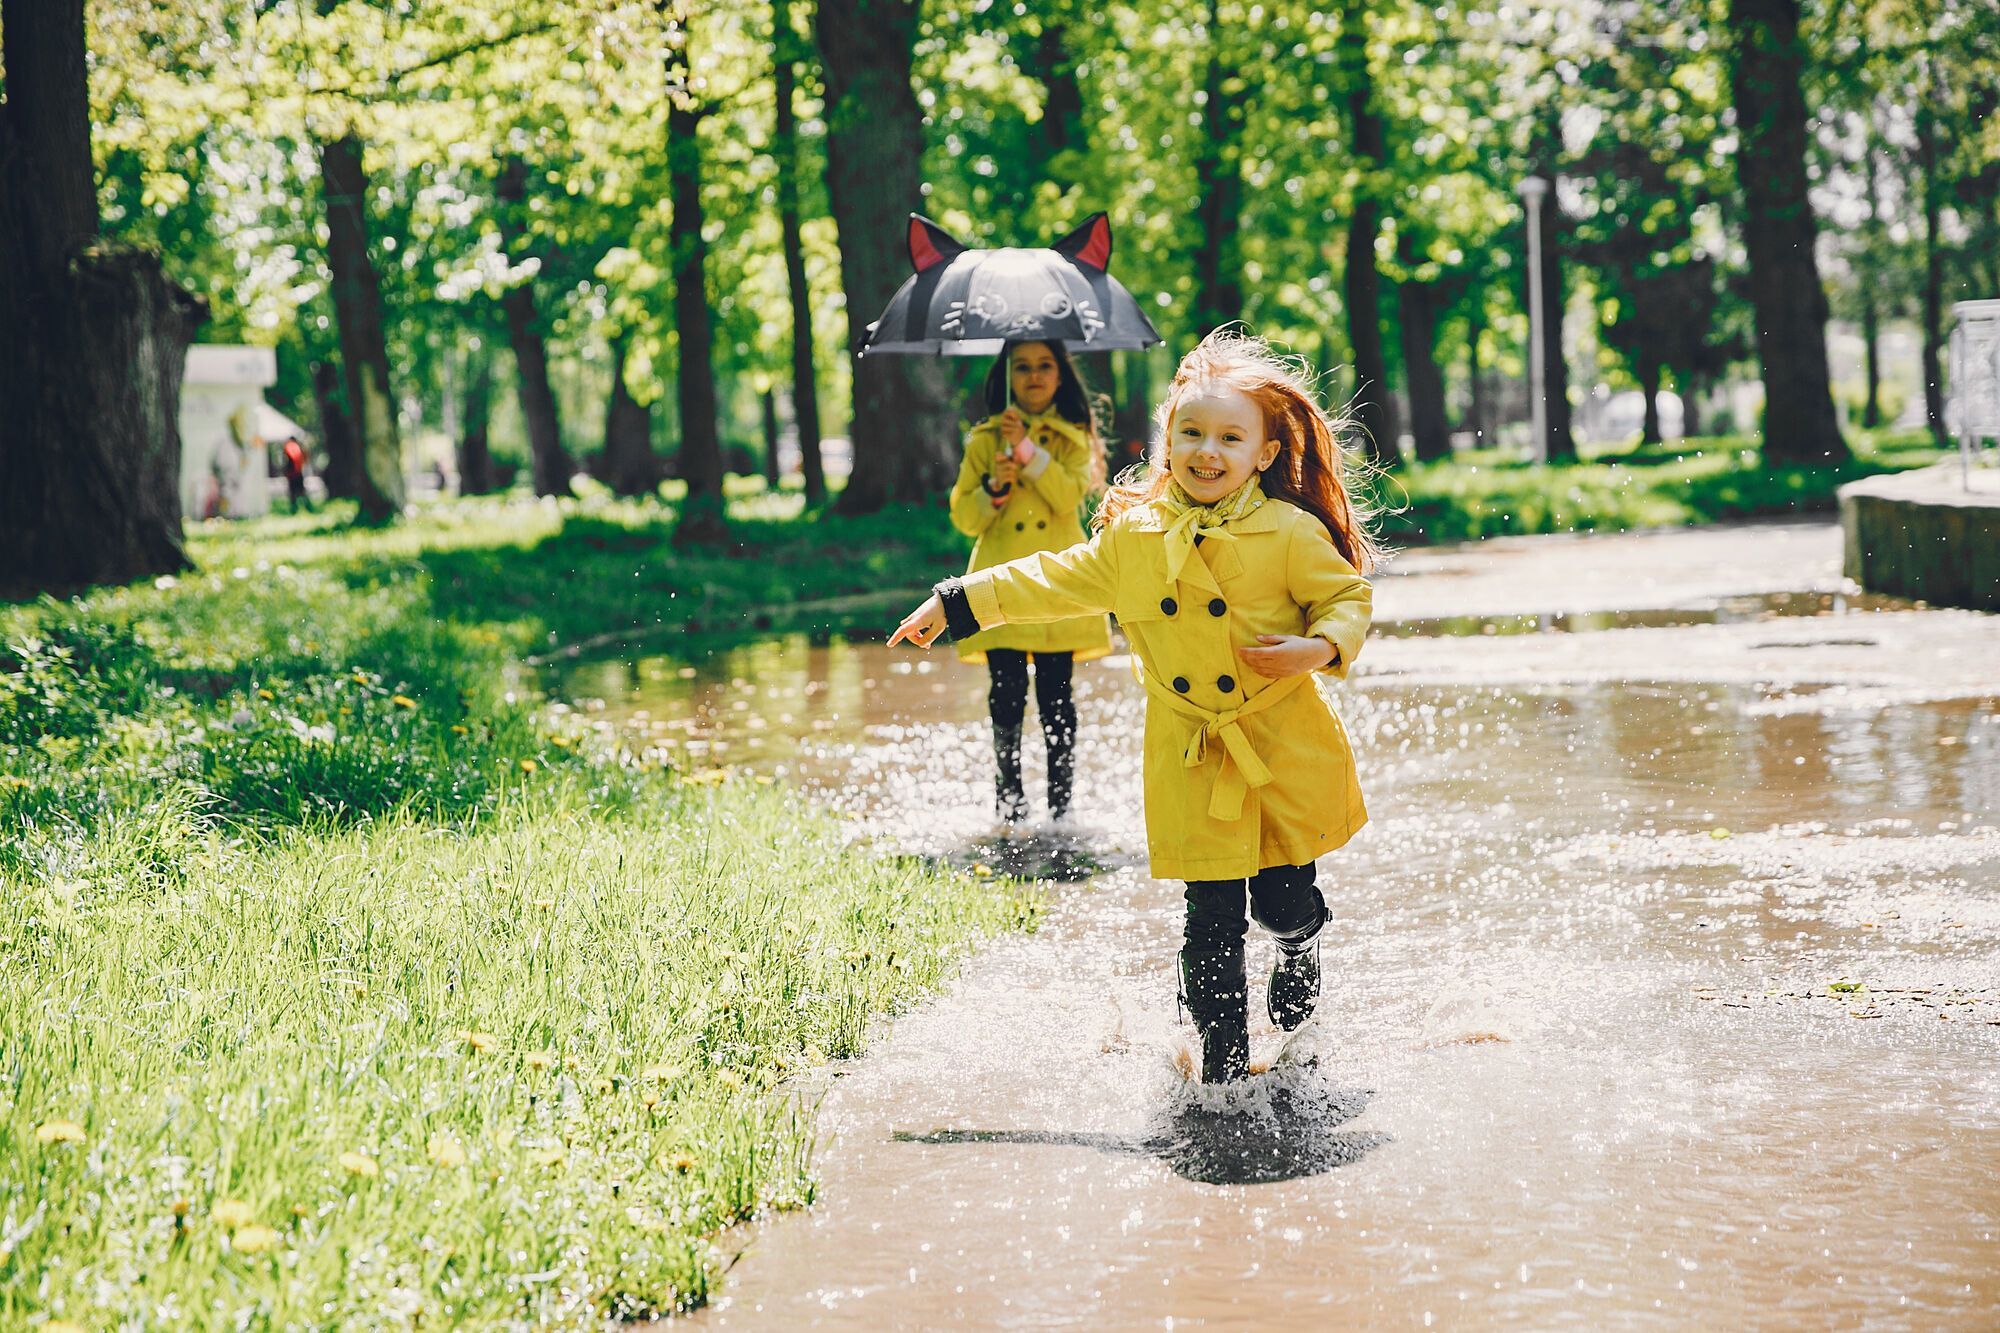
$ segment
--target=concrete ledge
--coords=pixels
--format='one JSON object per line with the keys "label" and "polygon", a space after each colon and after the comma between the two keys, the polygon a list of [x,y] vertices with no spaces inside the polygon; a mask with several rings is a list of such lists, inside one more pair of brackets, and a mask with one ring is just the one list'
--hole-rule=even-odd
{"label": "concrete ledge", "polygon": [[2000,612],[2000,471],[1975,469],[1970,492],[1961,485],[1960,463],[1955,459],[1926,468],[1864,479],[1839,488],[1839,502],[1845,542],[1844,573],[1869,591],[1916,599],[1939,605]]}

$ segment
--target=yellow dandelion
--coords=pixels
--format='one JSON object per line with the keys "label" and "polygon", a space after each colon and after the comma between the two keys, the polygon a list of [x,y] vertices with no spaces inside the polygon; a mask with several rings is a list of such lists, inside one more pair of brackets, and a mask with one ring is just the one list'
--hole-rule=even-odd
{"label": "yellow dandelion", "polygon": [[743,1077],[734,1070],[723,1069],[716,1076],[716,1081],[725,1087],[735,1091],[740,1091],[744,1085]]}
{"label": "yellow dandelion", "polygon": [[310,1215],[310,1209],[304,1203],[297,1203],[292,1206],[292,1213],[295,1218],[303,1220]]}
{"label": "yellow dandelion", "polygon": [[534,901],[534,907],[542,911],[552,911],[556,905],[555,900],[551,899],[538,899]]}
{"label": "yellow dandelion", "polygon": [[757,774],[754,781],[759,785],[764,786],[769,786],[774,784],[776,780],[773,776],[764,774]]}
{"label": "yellow dandelion", "polygon": [[357,671],[353,673],[351,678],[355,683],[365,685],[369,683],[370,679],[368,675],[361,672]]}
{"label": "yellow dandelion", "polygon": [[450,729],[455,735],[464,736],[469,734],[469,728],[462,724],[453,724]]}
{"label": "yellow dandelion", "polygon": [[669,1064],[657,1064],[648,1067],[642,1071],[642,1078],[652,1081],[663,1082],[670,1081],[678,1076],[680,1072],[679,1067]]}
{"label": "yellow dandelion", "polygon": [[609,1077],[600,1077],[593,1081],[593,1092],[600,1096],[607,1096],[616,1090],[616,1083]]}
{"label": "yellow dandelion", "polygon": [[87,1137],[83,1127],[73,1121],[59,1119],[48,1121],[37,1128],[36,1135],[38,1143],[45,1145],[60,1143],[84,1143]]}
{"label": "yellow dandelion", "polygon": [[431,1135],[427,1147],[427,1153],[432,1162],[442,1168],[455,1169],[464,1165],[467,1159],[467,1153],[462,1143],[453,1135],[441,1132]]}
{"label": "yellow dandelion", "polygon": [[553,1068],[556,1062],[556,1057],[553,1052],[544,1050],[528,1053],[524,1058],[525,1062],[530,1068],[538,1070],[547,1070]]}
{"label": "yellow dandelion", "polygon": [[279,1232],[267,1225],[253,1224],[236,1231],[230,1239],[230,1247],[239,1253],[259,1254],[276,1248],[283,1242]]}
{"label": "yellow dandelion", "polygon": [[255,1210],[246,1201],[230,1199],[219,1202],[211,1209],[211,1217],[220,1225],[232,1231],[248,1226],[255,1221]]}
{"label": "yellow dandelion", "polygon": [[372,1179],[379,1177],[379,1167],[375,1160],[365,1154],[355,1151],[348,1151],[340,1154],[337,1160],[339,1165],[351,1175]]}
{"label": "yellow dandelion", "polygon": [[460,1030],[457,1035],[460,1040],[473,1051],[480,1052],[490,1051],[497,1045],[498,1039],[491,1033],[472,1030]]}
{"label": "yellow dandelion", "polygon": [[662,1099],[661,1094],[657,1091],[649,1090],[642,1093],[640,1097],[640,1102],[646,1109],[650,1110],[656,1107]]}
{"label": "yellow dandelion", "polygon": [[575,742],[569,737],[560,735],[556,735],[549,738],[551,744],[561,748],[570,748]]}
{"label": "yellow dandelion", "polygon": [[696,1159],[690,1154],[684,1152],[673,1155],[666,1164],[673,1170],[682,1174],[686,1174],[692,1171],[697,1164]]}
{"label": "yellow dandelion", "polygon": [[976,863],[972,868],[972,872],[976,877],[985,878],[990,878],[994,873],[991,867],[984,863]]}
{"label": "yellow dandelion", "polygon": [[191,1201],[185,1198],[178,1198],[171,1204],[170,1209],[171,1214],[178,1219],[186,1218],[192,1206]]}
{"label": "yellow dandelion", "polygon": [[519,761],[520,768],[523,773],[532,774],[537,770],[538,766],[537,762],[531,758],[524,758]]}
{"label": "yellow dandelion", "polygon": [[399,693],[391,696],[391,704],[397,707],[409,710],[415,710],[418,706],[417,700]]}
{"label": "yellow dandelion", "polygon": [[275,700],[275,694],[270,690],[266,688],[260,688],[257,692],[258,696],[263,699],[269,701]]}
{"label": "yellow dandelion", "polygon": [[1731,837],[1731,833],[1729,829],[1723,827],[1719,827],[1711,830],[1710,835],[1712,839],[1719,840],[1723,840]]}

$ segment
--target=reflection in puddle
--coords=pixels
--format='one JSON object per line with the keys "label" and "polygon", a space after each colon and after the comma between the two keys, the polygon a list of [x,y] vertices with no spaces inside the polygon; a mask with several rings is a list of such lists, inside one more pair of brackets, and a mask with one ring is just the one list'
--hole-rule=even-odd
{"label": "reflection in puddle", "polygon": [[[1332,912],[1314,1061],[1260,1117],[1212,1105],[1173,1070],[1190,1041],[1172,994],[1180,889],[1145,877],[1137,744],[1144,698],[1115,659],[1079,667],[1079,803],[1067,827],[995,828],[982,672],[949,658],[790,638],[683,663],[662,658],[566,667],[551,692],[602,699],[605,724],[640,729],[694,768],[715,764],[786,777],[884,845],[1003,873],[1067,882],[1041,931],[984,948],[949,992],[897,1021],[889,1037],[833,1079],[823,1107],[822,1202],[809,1216],[759,1226],[709,1322],[765,1326],[1115,1326],[1162,1321],[1257,1326],[1622,1323],[1645,1317],[1727,1327],[1749,1310],[1784,1311],[1784,1323],[1979,1324],[2000,1301],[1992,1179],[2000,1179],[2000,698],[1927,688],[1926,626],[1951,623],[1963,644],[1988,631],[1925,613],[1862,621],[1898,671],[1856,683],[1821,661],[1802,674],[1757,664],[1723,681],[1634,679],[1624,667],[1654,639],[1575,635],[1569,680],[1398,677],[1398,655],[1423,641],[1385,641],[1339,701],[1369,784],[1374,826],[1321,869]],[[1675,651],[1728,625],[1649,631]],[[1265,1024],[1253,1032],[1253,1059],[1271,1059],[1284,1037]],[[1270,945],[1252,940],[1253,1015]],[[1029,727],[1029,787],[1039,791],[1039,737]],[[1826,637],[1862,637],[1849,617]]]}

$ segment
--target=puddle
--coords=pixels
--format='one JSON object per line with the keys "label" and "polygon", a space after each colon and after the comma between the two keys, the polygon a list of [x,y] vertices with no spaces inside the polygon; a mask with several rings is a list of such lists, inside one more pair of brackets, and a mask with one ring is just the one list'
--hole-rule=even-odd
{"label": "puddle", "polygon": [[[992,942],[946,993],[896,1021],[869,1053],[803,1092],[821,1101],[820,1204],[722,1238],[741,1257],[704,1324],[748,1327],[1216,1327],[1692,1325],[1983,1327],[2000,1300],[2000,760],[2000,620],[1936,612],[1840,613],[1814,593],[1621,634],[1384,639],[1339,696],[1376,822],[1320,869],[1331,908],[1320,1016],[1289,1039],[1260,1018],[1271,945],[1252,934],[1252,1062],[1270,1070],[1226,1093],[1187,1084],[1190,1035],[1173,997],[1181,888],[1144,875],[1137,746],[1144,699],[1117,658],[1079,666],[1078,808],[1066,826],[995,830],[982,672],[949,658],[794,637],[704,658],[570,665],[549,680],[560,695],[600,698],[606,723],[642,729],[688,761],[784,775],[886,846],[1064,883],[1040,932]],[[1029,725],[1028,791],[1040,804],[1040,741]]]}

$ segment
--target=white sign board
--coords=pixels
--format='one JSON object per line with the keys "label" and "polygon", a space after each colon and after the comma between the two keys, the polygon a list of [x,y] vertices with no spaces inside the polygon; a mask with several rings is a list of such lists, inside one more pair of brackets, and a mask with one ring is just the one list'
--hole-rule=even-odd
{"label": "white sign board", "polygon": [[276,361],[274,349],[247,346],[197,345],[189,347],[183,383],[179,419],[182,441],[181,491],[183,516],[189,519],[255,516],[269,511],[270,464],[259,410],[268,410],[261,391],[276,382]]}
{"label": "white sign board", "polygon": [[1977,441],[1983,438],[2000,439],[2000,300],[1958,302],[1952,307],[1956,321],[1950,348],[1950,381],[1962,467],[1962,479],[1970,486],[1970,468]]}

